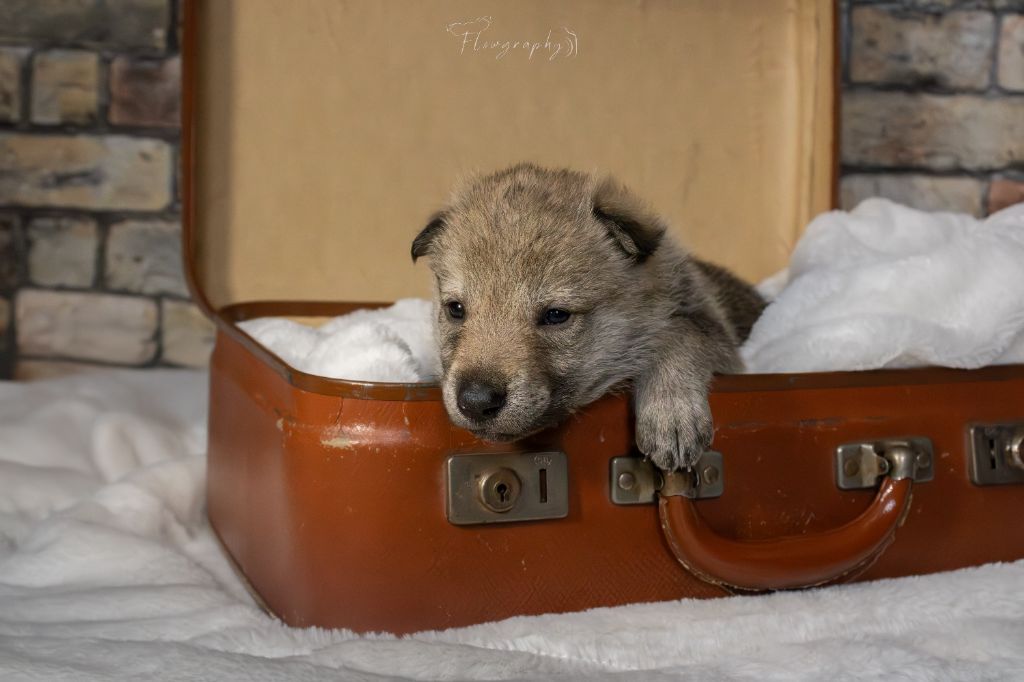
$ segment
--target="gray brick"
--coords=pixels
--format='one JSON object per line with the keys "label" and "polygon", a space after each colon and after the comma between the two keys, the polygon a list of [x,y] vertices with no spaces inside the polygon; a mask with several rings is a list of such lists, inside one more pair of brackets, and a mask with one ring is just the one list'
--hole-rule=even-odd
{"label": "gray brick", "polygon": [[30,223],[27,230],[29,279],[33,284],[47,286],[89,287],[93,284],[98,246],[98,236],[95,221],[83,218],[38,218]]}
{"label": "gray brick", "polygon": [[1002,17],[1000,35],[997,79],[1000,86],[1009,90],[1024,92],[1024,15],[1008,15]]}
{"label": "gray brick", "polygon": [[0,197],[11,197],[14,203],[32,206],[61,206],[92,209],[157,210],[165,208],[171,199],[172,150],[164,141],[118,136],[34,135],[14,133],[0,133]]}
{"label": "gray brick", "polygon": [[984,182],[971,177],[938,177],[904,174],[850,174],[841,179],[841,207],[849,211],[866,198],[883,197],[914,208],[931,211],[951,211],[971,214],[977,216],[982,214],[982,201],[985,191]]}
{"label": "gray brick", "polygon": [[18,248],[18,220],[12,215],[0,214],[0,292],[12,290],[18,286],[20,278],[20,269],[19,265],[21,258]]}
{"label": "gray brick", "polygon": [[908,10],[923,10],[931,12],[936,12],[954,10],[983,9],[994,10],[1007,9],[1019,9],[1024,8],[1024,0],[852,0],[851,5],[865,5],[878,4],[896,7]]}
{"label": "gray brick", "polygon": [[1001,168],[1024,161],[1024,97],[991,98],[971,95],[950,96],[879,92],[854,91],[844,94],[842,117],[842,161],[849,165],[925,167],[938,170],[963,169],[981,170]]}
{"label": "gray brick", "polygon": [[1024,202],[1024,179],[999,178],[992,178],[989,188],[987,204],[988,212],[993,213],[1009,206]]}
{"label": "gray brick", "polygon": [[0,5],[0,41],[34,43],[40,42],[81,45],[120,49],[135,48],[165,49],[169,22],[169,0],[4,0]]}
{"label": "gray brick", "polygon": [[0,353],[4,353],[10,349],[12,345],[9,337],[11,308],[9,298],[0,295]]}
{"label": "gray brick", "polygon": [[215,326],[194,304],[164,299],[161,304],[163,309],[163,362],[174,365],[194,367],[204,367],[208,364],[215,336]]}
{"label": "gray brick", "polygon": [[98,116],[98,96],[99,62],[97,53],[78,50],[52,50],[35,54],[33,59],[31,117],[32,123],[48,125],[65,123],[88,124],[95,122]]}
{"label": "gray brick", "polygon": [[18,381],[35,381],[61,377],[87,372],[102,371],[102,368],[93,365],[68,361],[42,360],[20,360],[15,364],[14,373],[14,379]]}
{"label": "gray brick", "polygon": [[17,122],[20,118],[22,96],[21,91],[21,73],[22,65],[27,54],[27,50],[22,48],[0,47],[0,122]]}
{"label": "gray brick", "polygon": [[152,300],[134,297],[88,293],[21,289],[16,296],[16,330],[19,353],[23,355],[91,360],[132,365],[145,363],[153,359],[156,349],[154,338],[157,330],[157,304]]}
{"label": "gray brick", "polygon": [[176,57],[162,60],[142,59],[127,57],[118,57],[111,63],[110,78],[110,95],[111,99],[108,119],[112,124],[174,128],[179,125],[180,113],[180,59]]}
{"label": "gray brick", "polygon": [[125,221],[111,226],[106,246],[106,285],[109,289],[151,294],[171,294],[187,296],[188,290],[184,280],[181,252],[181,230],[177,223],[158,221]]}
{"label": "gray brick", "polygon": [[850,50],[850,76],[852,81],[866,83],[931,84],[951,88],[985,89],[989,83],[994,50],[994,17],[990,12],[966,11],[938,14],[899,12],[872,6],[854,7],[852,14],[852,32]]}

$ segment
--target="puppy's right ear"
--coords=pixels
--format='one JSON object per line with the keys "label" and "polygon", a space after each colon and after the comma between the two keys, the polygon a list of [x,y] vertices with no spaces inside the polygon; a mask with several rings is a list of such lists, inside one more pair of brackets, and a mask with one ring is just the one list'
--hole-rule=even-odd
{"label": "puppy's right ear", "polygon": [[607,230],[612,239],[630,260],[637,264],[642,263],[656,251],[666,231],[666,227],[662,219],[649,210],[644,203],[622,185],[610,177],[606,177],[598,183],[594,191],[592,210],[594,216]]}
{"label": "puppy's right ear", "polygon": [[429,254],[433,243],[436,237],[444,227],[446,216],[443,211],[433,215],[430,220],[413,241],[411,249],[411,254],[414,264],[418,258]]}

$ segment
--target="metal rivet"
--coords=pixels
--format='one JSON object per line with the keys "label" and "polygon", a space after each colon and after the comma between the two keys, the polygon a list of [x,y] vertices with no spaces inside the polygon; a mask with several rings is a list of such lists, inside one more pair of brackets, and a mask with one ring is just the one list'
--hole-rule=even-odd
{"label": "metal rivet", "polygon": [[928,468],[931,464],[931,459],[927,452],[919,452],[915,457],[915,462],[916,466],[922,469]]}
{"label": "metal rivet", "polygon": [[635,486],[636,482],[635,476],[632,473],[624,472],[619,475],[617,482],[620,489],[629,490]]}
{"label": "metal rivet", "polygon": [[858,475],[860,471],[860,462],[856,457],[852,457],[845,460],[843,467],[844,474],[849,477],[852,477]]}
{"label": "metal rivet", "polygon": [[702,477],[705,484],[709,485],[713,485],[719,480],[719,470],[713,466],[707,466],[702,473]]}
{"label": "metal rivet", "polygon": [[1024,427],[1018,427],[1012,435],[1008,443],[1006,453],[1006,458],[1007,464],[1018,469],[1024,469]]}

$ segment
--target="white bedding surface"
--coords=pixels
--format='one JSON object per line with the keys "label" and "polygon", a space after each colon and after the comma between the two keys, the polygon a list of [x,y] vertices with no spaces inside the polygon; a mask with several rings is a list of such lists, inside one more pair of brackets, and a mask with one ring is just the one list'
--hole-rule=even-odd
{"label": "white bedding surface", "polygon": [[225,680],[531,679],[836,680],[1024,680],[1024,561],[951,573],[768,596],[648,604],[565,615],[526,618],[404,638],[355,636],[348,632],[288,628],[260,611],[241,586],[213,539],[203,509],[206,375],[199,373],[103,371],[26,385],[0,382],[0,680],[186,679]]}

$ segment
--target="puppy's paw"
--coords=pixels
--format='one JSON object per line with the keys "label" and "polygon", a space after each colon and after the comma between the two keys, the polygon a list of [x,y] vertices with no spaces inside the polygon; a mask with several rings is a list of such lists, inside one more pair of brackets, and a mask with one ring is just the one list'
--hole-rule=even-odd
{"label": "puppy's paw", "polygon": [[676,395],[670,397],[649,399],[637,405],[636,440],[639,450],[665,472],[694,466],[711,443],[713,432],[713,424],[706,395],[695,393],[688,397]]}

